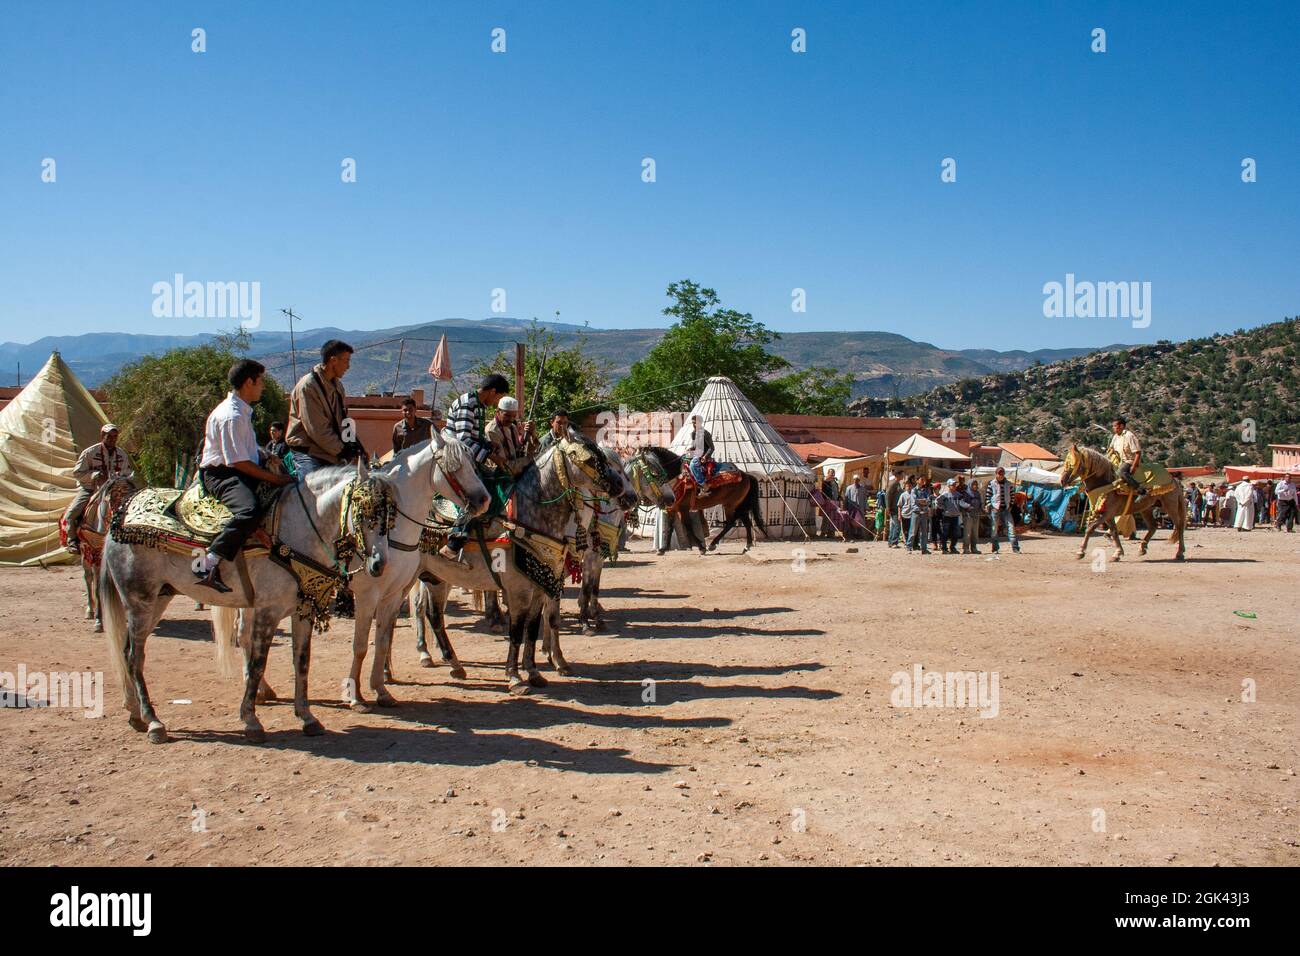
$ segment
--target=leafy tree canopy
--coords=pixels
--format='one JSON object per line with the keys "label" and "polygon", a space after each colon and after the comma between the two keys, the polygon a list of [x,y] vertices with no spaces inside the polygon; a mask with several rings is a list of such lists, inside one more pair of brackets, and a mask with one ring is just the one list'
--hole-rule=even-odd
{"label": "leafy tree canopy", "polygon": [[[204,345],[174,349],[157,356],[146,356],[124,366],[105,385],[112,407],[112,416],[122,431],[122,441],[138,470],[149,484],[171,485],[177,461],[187,461],[198,449],[209,413],[230,391],[227,377],[230,367],[246,353],[252,339],[243,329],[222,335]],[[267,374],[262,399],[254,408],[254,425],[260,441],[267,439],[270,421],[286,419],[287,399],[282,387]]]}

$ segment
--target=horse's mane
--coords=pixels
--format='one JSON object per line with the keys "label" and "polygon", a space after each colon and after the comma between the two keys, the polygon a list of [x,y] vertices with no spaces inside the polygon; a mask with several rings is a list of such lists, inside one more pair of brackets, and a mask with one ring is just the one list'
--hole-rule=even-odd
{"label": "horse's mane", "polygon": [[1108,457],[1103,453],[1090,447],[1075,445],[1078,451],[1090,465],[1090,471],[1103,474],[1114,472],[1114,466]]}
{"label": "horse's mane", "polygon": [[303,480],[312,491],[318,495],[333,488],[344,479],[355,474],[356,470],[355,464],[339,464],[316,469],[308,474]]}
{"label": "horse's mane", "polygon": [[665,465],[664,470],[670,477],[680,469],[681,457],[668,449],[661,446],[646,446],[644,451],[655,455],[660,461],[661,465]]}

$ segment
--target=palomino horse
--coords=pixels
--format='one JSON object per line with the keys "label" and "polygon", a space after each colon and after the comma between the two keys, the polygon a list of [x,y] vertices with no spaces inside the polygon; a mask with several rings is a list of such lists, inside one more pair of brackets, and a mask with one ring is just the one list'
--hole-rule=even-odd
{"label": "palomino horse", "polygon": [[[700,511],[717,506],[724,507],[725,524],[708,544],[707,551],[713,551],[724,536],[730,532],[739,518],[746,528],[746,551],[753,547],[753,523],[767,536],[767,531],[761,512],[757,481],[751,476],[738,472],[739,480],[724,478],[729,472],[718,472],[709,480],[716,483],[702,495],[698,495],[693,480],[682,474],[682,458],[663,447],[651,446],[643,449],[628,461],[628,471],[641,504],[662,508],[670,519],[683,512]],[[705,543],[696,537],[690,521],[682,521],[689,539],[702,555],[706,553]]]}
{"label": "palomino horse", "polygon": [[1144,494],[1131,502],[1128,494],[1103,490],[1116,481],[1115,465],[1107,456],[1094,449],[1070,445],[1061,474],[1062,487],[1082,480],[1085,493],[1093,504],[1094,520],[1087,526],[1077,557],[1081,559],[1085,556],[1089,539],[1096,530],[1105,526],[1115,545],[1112,560],[1120,560],[1124,552],[1115,519],[1124,514],[1146,516],[1147,531],[1140,543],[1140,555],[1145,556],[1156,526],[1150,514],[1157,505],[1174,520],[1173,537],[1179,546],[1173,560],[1182,561],[1185,557],[1185,531],[1187,520],[1187,502],[1181,485],[1175,478],[1171,488],[1158,495]]}
{"label": "palomino horse", "polygon": [[267,556],[244,557],[246,573],[226,576],[232,591],[220,594],[200,585],[192,569],[190,553],[161,547],[146,534],[131,542],[130,528],[118,529],[116,519],[104,546],[100,584],[111,661],[121,683],[132,729],[148,732],[150,742],[165,743],[169,737],[151,702],[144,677],[145,644],[172,597],[180,593],[213,606],[213,619],[219,663],[225,665],[227,650],[236,645],[235,630],[238,608],[253,608],[252,645],[240,711],[247,740],[260,744],[267,736],[256,714],[256,699],[277,622],[293,614],[292,639],[295,668],[295,711],[307,736],[321,735],[325,730],[308,708],[307,687],[313,619],[308,605],[323,593],[326,601],[357,550],[363,555],[366,569],[374,578],[383,574],[387,559],[388,500],[382,484],[369,476],[364,460],[356,465],[324,468],[283,489],[274,510],[276,555],[299,570],[293,571]]}
{"label": "palomino horse", "polygon": [[[77,534],[86,595],[85,618],[94,620],[94,633],[103,632],[103,621],[99,598],[98,578],[103,546],[112,516],[126,498],[137,489],[132,480],[124,476],[115,476],[100,486],[87,503]],[[61,529],[66,536],[66,530],[61,521]]]}
{"label": "palomino horse", "polygon": [[[461,564],[439,556],[436,540],[423,546],[420,581],[412,595],[411,611],[418,623],[424,617],[433,628],[444,660],[451,665],[453,677],[465,675],[445,631],[445,603],[451,586],[486,592],[504,590],[510,613],[510,642],[506,666],[509,693],[518,696],[548,683],[536,669],[535,646],[561,590],[567,527],[572,516],[582,525],[595,505],[615,499],[623,509],[636,502],[622,471],[600,447],[584,437],[558,441],[518,476],[511,494],[514,515],[508,519],[515,527],[510,539],[498,536],[499,526],[494,523],[485,551],[472,542],[465,547]],[[525,641],[522,665],[527,678],[520,676],[520,650]],[[557,642],[553,642],[552,652],[563,662]],[[382,656],[377,635],[376,654]]]}

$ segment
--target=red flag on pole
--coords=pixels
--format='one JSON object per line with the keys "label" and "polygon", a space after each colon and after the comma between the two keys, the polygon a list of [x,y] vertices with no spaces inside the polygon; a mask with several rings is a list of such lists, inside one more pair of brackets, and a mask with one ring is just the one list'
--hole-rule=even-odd
{"label": "red flag on pole", "polygon": [[453,379],[453,374],[448,345],[445,334],[443,334],[429,368],[429,374],[438,380],[449,381]]}

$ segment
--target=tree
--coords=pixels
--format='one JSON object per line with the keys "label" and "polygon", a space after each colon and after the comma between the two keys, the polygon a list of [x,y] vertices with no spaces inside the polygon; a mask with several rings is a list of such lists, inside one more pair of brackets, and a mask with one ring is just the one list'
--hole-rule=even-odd
{"label": "tree", "polygon": [[847,415],[853,379],[852,373],[839,374],[831,367],[813,366],[807,369],[795,372],[772,381],[772,385],[782,393],[776,406],[762,410],[766,412],[811,415]]}
{"label": "tree", "polygon": [[[246,329],[218,336],[204,345],[174,349],[157,356],[147,356],[122,367],[105,385],[115,421],[122,429],[122,441],[138,471],[150,485],[171,485],[177,461],[187,461],[198,449],[209,413],[230,391],[227,375],[231,366],[245,354],[251,339]],[[266,439],[271,421],[285,419],[288,403],[283,389],[268,373],[262,398],[254,408],[253,422],[260,441]]]}
{"label": "tree", "polygon": [[[526,416],[535,391],[539,369],[544,354],[546,358],[541,387],[533,414],[536,421],[545,422],[556,409],[564,409],[576,414],[600,410],[608,404],[609,376],[606,365],[585,355],[586,336],[579,332],[571,346],[561,347],[555,333],[534,321],[527,334],[525,354],[524,395],[519,396],[521,415]],[[498,372],[514,383],[513,354],[500,353],[489,361],[481,361],[470,370],[476,377]]]}
{"label": "tree", "polygon": [[639,411],[653,408],[689,411],[710,376],[728,376],[760,411],[778,411],[788,402],[788,392],[771,378],[789,367],[788,361],[765,350],[779,336],[747,313],[721,308],[717,293],[688,279],[669,284],[667,294],[673,301],[662,313],[678,320],[643,359],[633,364],[628,375],[614,386],[613,399]]}

